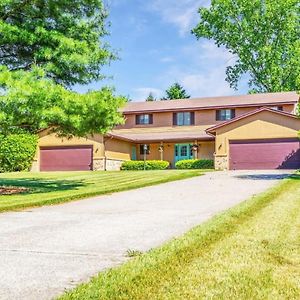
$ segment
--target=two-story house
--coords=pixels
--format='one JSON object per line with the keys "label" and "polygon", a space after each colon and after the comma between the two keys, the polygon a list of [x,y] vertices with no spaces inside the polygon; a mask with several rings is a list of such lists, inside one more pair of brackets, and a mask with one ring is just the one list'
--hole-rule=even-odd
{"label": "two-story house", "polygon": [[69,140],[59,139],[46,131],[41,133],[38,153],[33,166],[33,170],[81,170],[118,169],[123,160],[140,160],[144,159],[167,160],[173,168],[178,160],[194,158],[201,159],[214,159],[216,169],[255,169],[300,168],[300,155],[298,133],[300,129],[300,120],[296,115],[299,98],[298,94],[294,92],[259,94],[237,96],[215,97],[149,102],[129,102],[122,110],[125,120],[125,124],[117,127],[104,136],[100,135],[83,139],[75,139]]}

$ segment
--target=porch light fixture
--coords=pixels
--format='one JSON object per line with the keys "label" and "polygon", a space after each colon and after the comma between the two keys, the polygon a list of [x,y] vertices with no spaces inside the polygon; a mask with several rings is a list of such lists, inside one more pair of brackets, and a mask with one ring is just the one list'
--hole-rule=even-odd
{"label": "porch light fixture", "polygon": [[193,159],[197,159],[198,157],[198,153],[199,145],[197,144],[193,144],[191,148],[193,152]]}
{"label": "porch light fixture", "polygon": [[192,150],[195,151],[197,151],[199,147],[199,145],[195,144],[192,145]]}

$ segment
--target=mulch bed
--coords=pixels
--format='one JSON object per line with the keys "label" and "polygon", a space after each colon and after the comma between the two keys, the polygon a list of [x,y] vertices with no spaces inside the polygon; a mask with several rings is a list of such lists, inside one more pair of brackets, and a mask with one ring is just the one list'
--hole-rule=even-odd
{"label": "mulch bed", "polygon": [[0,195],[9,195],[20,194],[28,191],[29,190],[28,188],[20,187],[2,187],[4,186],[0,187]]}

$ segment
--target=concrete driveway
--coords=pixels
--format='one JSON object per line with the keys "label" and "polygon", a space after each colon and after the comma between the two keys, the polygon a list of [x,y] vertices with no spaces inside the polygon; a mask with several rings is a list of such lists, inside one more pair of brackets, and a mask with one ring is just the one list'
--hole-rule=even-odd
{"label": "concrete driveway", "polygon": [[233,206],[246,199],[271,187],[290,172],[286,171],[254,171],[248,172],[237,171],[233,172],[217,172],[209,173],[203,176],[115,194],[55,206],[30,209],[20,212],[0,213],[0,299],[50,299],[83,281],[87,281],[89,277],[106,268],[120,264],[126,260],[126,250],[133,249],[144,251],[159,245],[173,237],[178,236],[223,210]]}

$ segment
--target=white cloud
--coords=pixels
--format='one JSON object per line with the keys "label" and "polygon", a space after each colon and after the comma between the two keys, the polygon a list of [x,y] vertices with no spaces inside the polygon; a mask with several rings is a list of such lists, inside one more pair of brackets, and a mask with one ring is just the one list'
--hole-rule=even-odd
{"label": "white cloud", "polygon": [[215,68],[208,73],[202,74],[192,73],[182,74],[180,82],[192,95],[196,95],[201,97],[206,96],[218,96],[231,95],[235,93],[230,87],[228,83],[225,81],[224,70],[221,68]]}
{"label": "white cloud", "polygon": [[163,21],[174,25],[178,28],[180,35],[184,35],[190,32],[192,28],[196,25],[199,19],[197,12],[198,12],[199,7],[207,6],[210,4],[210,0],[175,0],[177,1],[171,0],[153,0],[148,6],[149,9],[158,13],[161,17]]}
{"label": "white cloud", "polygon": [[180,83],[192,97],[220,96],[227,95],[232,95],[236,93],[229,85],[225,80],[225,72],[223,67],[218,67],[210,68],[206,71],[198,70],[197,69],[191,70],[185,70],[178,67],[173,67],[168,70],[161,76],[161,80],[166,87],[176,82]]}
{"label": "white cloud", "polygon": [[223,47],[220,47],[216,46],[214,42],[209,40],[201,39],[201,40],[191,44],[183,47],[182,50],[183,55],[193,58],[199,62],[207,61],[216,62],[220,62],[228,64],[230,62],[235,59],[234,55],[230,53],[229,52],[228,50]]}
{"label": "white cloud", "polygon": [[151,92],[153,94],[155,98],[161,98],[163,94],[163,91],[160,89],[149,87],[141,87],[133,89],[133,96],[132,94],[133,101],[145,101],[145,100]]}
{"label": "white cloud", "polygon": [[163,57],[159,60],[164,63],[169,63],[174,61],[174,58],[170,56],[165,56],[167,57]]}
{"label": "white cloud", "polygon": [[[225,80],[226,74],[226,67],[233,63],[235,57],[223,48],[219,48],[211,41],[202,40],[197,42],[196,41],[182,47],[177,58],[172,64],[160,77],[160,82],[167,87],[174,82],[178,82],[183,85],[186,90],[194,97],[213,96],[227,95],[236,94],[235,90],[231,89],[229,85]],[[185,62],[181,64],[181,60]]]}

